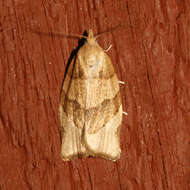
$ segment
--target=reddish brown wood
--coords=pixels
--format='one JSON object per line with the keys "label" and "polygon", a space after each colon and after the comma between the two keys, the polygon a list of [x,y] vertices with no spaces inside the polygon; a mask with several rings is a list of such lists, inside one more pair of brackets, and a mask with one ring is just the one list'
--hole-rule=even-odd
{"label": "reddish brown wood", "polygon": [[[190,26],[189,22],[190,14],[190,6],[189,1],[157,0],[153,1],[147,0],[142,1],[86,0],[57,0],[53,1],[47,0],[1,0],[0,5],[0,147],[0,189],[5,190],[19,189],[52,190],[52,189],[81,190],[119,189],[124,190],[190,190],[190,171],[189,167],[190,145],[190,60],[189,52],[190,46]],[[96,33],[107,31],[121,24],[125,25],[99,39],[100,45],[105,48],[112,44],[112,48],[108,53],[112,60],[120,79],[126,82],[126,86],[121,86],[124,109],[129,115],[124,117],[121,132],[121,144],[122,152],[120,161],[114,162],[96,158],[77,159],[70,162],[63,162],[60,157],[60,150],[61,146],[58,113],[59,97],[66,64],[72,51],[78,44],[77,40],[54,35],[32,32],[36,30],[46,32],[58,31],[67,34],[81,34],[90,28]]]}

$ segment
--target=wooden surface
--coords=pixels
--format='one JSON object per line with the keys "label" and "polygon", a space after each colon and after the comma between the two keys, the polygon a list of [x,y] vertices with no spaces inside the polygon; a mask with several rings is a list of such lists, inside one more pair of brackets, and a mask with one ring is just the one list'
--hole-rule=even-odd
{"label": "wooden surface", "polygon": [[[90,190],[182,190],[190,190],[190,185],[190,67],[190,5],[188,0],[181,1],[169,0],[146,0],[142,1],[136,0],[74,0],[38,0],[0,0],[0,147],[0,190],[25,190],[29,189],[36,190]],[[105,50],[112,43],[112,48],[108,53],[112,60],[120,80],[125,81],[125,85],[121,86],[121,91],[124,110],[128,115],[124,117],[121,132],[121,146],[122,152],[120,160],[114,163],[103,159],[93,158],[77,159],[70,162],[61,161],[60,154],[61,143],[58,114],[59,99],[64,72],[71,53],[78,44],[78,40],[50,34],[53,32],[61,32],[65,34],[82,34],[91,27],[95,34],[110,30],[119,25],[125,25],[97,40]],[[34,30],[41,31],[35,34]]]}

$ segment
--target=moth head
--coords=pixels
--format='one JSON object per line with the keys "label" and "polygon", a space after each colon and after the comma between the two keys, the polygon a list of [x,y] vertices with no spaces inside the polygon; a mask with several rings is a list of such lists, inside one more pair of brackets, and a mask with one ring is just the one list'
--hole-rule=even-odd
{"label": "moth head", "polygon": [[90,45],[95,45],[96,43],[96,36],[95,38],[92,30],[93,29],[90,29],[88,34],[87,41]]}

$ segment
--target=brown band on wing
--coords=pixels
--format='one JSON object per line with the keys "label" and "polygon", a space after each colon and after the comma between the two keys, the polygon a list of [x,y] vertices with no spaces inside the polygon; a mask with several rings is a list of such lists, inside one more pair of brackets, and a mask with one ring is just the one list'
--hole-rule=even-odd
{"label": "brown band on wing", "polygon": [[[71,78],[72,76],[72,79],[78,79],[78,78],[86,80],[90,77],[86,76],[85,76],[84,72],[81,70],[78,71],[73,73],[72,74],[69,70],[67,73]],[[115,74],[114,70],[112,73],[103,73],[101,70],[99,73],[99,76],[95,76],[91,78],[96,79],[107,79],[112,78]]]}
{"label": "brown band on wing", "polygon": [[113,99],[106,99],[100,104],[96,107],[87,109],[81,107],[79,103],[77,101],[69,100],[65,94],[62,94],[64,98],[65,99],[61,101],[61,105],[68,118],[69,119],[73,120],[73,121],[77,127],[82,128],[87,125],[89,126],[89,132],[94,132],[101,128],[105,126],[108,121],[117,113],[121,104],[120,92],[118,90],[118,92]]}
{"label": "brown band on wing", "polygon": [[118,112],[121,105],[121,102],[120,93],[118,90],[118,92],[114,98],[112,99],[104,100],[104,102],[97,107],[90,109],[86,110],[86,117],[85,122],[88,126],[88,132],[91,133],[95,133],[100,129],[106,125],[114,115]]}

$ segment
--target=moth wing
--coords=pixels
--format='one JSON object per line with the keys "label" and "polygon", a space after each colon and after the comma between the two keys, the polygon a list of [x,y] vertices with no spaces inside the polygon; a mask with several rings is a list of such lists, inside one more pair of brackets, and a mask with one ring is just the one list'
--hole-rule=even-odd
{"label": "moth wing", "polygon": [[90,151],[91,155],[98,156],[113,160],[117,160],[120,156],[120,127],[122,119],[122,108],[118,80],[112,64],[110,58],[104,53],[103,67],[103,71],[102,75],[100,79],[92,80],[89,81],[90,88],[88,94],[90,98],[88,105],[92,105],[92,107],[88,109],[86,113],[85,126],[85,135],[84,139],[85,139],[86,148]]}
{"label": "moth wing", "polygon": [[79,84],[81,83],[76,79],[78,78],[76,75],[78,67],[77,59],[73,59],[70,64],[64,80],[62,89],[60,106],[59,107],[59,114],[61,123],[62,139],[62,144],[61,153],[63,160],[69,160],[76,156],[83,155],[89,155],[86,151],[85,146],[83,146],[82,139],[82,133],[84,122],[84,113],[80,107],[79,103],[77,102],[83,102],[80,104],[84,104],[84,100],[83,96],[79,96],[78,94],[82,94],[83,84]]}
{"label": "moth wing", "polygon": [[61,126],[63,127],[62,140],[61,154],[63,159],[64,160],[66,161],[71,159],[77,156],[84,155],[86,154],[87,155],[85,147],[83,146],[81,142],[82,140],[81,138],[82,134],[82,130],[81,128],[77,128],[72,120],[68,119],[67,115],[66,114],[60,106],[60,108]]}

